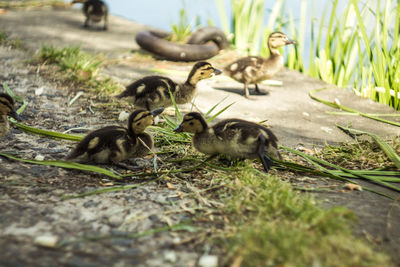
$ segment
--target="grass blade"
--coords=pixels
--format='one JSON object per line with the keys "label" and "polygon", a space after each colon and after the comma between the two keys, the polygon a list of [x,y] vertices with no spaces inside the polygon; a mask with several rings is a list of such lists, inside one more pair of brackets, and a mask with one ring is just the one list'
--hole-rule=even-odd
{"label": "grass blade", "polygon": [[83,139],[83,136],[75,135],[71,135],[52,131],[46,130],[44,130],[28,126],[24,124],[20,123],[15,120],[11,118],[10,117],[10,121],[19,129],[26,132],[39,135],[60,139],[75,141],[79,141]]}
{"label": "grass blade", "polygon": [[[400,158],[391,146],[384,141],[380,137],[375,134],[364,131],[358,130],[343,126],[339,125],[335,125],[339,128],[345,132],[353,134],[361,134],[368,135],[373,138],[375,142],[376,142],[391,161],[396,165],[396,166],[400,171]],[[400,177],[399,180],[400,182]]]}
{"label": "grass blade", "polygon": [[115,172],[116,171],[111,171],[97,166],[82,164],[73,162],[63,161],[56,161],[48,160],[40,161],[24,159],[18,158],[6,153],[0,152],[0,156],[2,156],[10,159],[27,163],[42,165],[49,166],[59,167],[69,169],[74,169],[83,171],[88,172],[92,172],[106,175],[110,177],[118,180],[123,179],[123,177]]}
{"label": "grass blade", "polygon": [[329,88],[318,88],[320,89],[311,90],[309,93],[310,98],[314,100],[334,108],[340,109],[348,112],[355,113],[363,117],[369,118],[378,121],[392,125],[399,127],[400,127],[400,123],[392,121],[387,120],[373,116],[361,112],[342,105],[340,105],[336,103],[327,101],[319,98],[314,95],[314,93],[322,91],[327,89]]}

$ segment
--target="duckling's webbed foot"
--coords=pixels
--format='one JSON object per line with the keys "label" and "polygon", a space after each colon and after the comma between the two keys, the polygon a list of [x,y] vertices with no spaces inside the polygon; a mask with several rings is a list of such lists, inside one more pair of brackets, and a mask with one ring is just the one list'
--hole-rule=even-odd
{"label": "duckling's webbed foot", "polygon": [[232,160],[222,156],[223,157],[219,157],[218,160],[218,161],[224,165],[228,166],[232,166],[234,165],[234,161],[232,161]]}
{"label": "duckling's webbed foot", "polygon": [[265,171],[268,172],[273,163],[272,159],[265,153],[265,147],[267,142],[266,138],[262,135],[260,135],[259,138],[259,144],[257,154],[258,154]]}
{"label": "duckling's webbed foot", "polygon": [[257,83],[256,85],[255,83],[255,94],[260,95],[266,95],[267,93],[263,91],[260,90]]}

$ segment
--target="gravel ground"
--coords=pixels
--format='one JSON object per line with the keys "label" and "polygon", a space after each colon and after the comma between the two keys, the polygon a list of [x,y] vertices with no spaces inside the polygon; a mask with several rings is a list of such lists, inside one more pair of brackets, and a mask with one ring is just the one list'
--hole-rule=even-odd
{"label": "gravel ground", "polygon": [[[176,191],[160,183],[152,182],[135,189],[86,197],[82,199],[61,200],[62,195],[89,191],[99,187],[101,183],[111,183],[103,176],[45,166],[25,164],[0,158],[0,226],[1,232],[0,245],[2,252],[0,265],[11,266],[50,266],[56,260],[58,264],[70,266],[92,266],[96,265],[119,266],[133,265],[144,266],[195,266],[202,252],[184,244],[190,236],[187,231],[175,232],[169,231],[131,239],[123,238],[128,233],[136,233],[167,226],[173,226],[191,218],[184,210],[197,205],[193,200],[179,198]],[[22,116],[25,124],[39,128],[57,131],[65,131],[73,127],[95,128],[107,122],[114,125],[115,117],[94,109],[94,115],[87,108],[86,94],[71,106],[67,104],[75,94],[74,90],[70,90],[37,76],[37,68],[24,64],[29,57],[21,51],[8,49],[0,46],[0,82],[6,84],[17,94],[25,97],[30,102]],[[10,135],[1,140],[0,150],[4,152],[9,151],[23,158],[34,159],[41,155],[46,159],[62,159],[75,143],[68,141],[56,140],[29,134],[13,129]],[[42,244],[43,238],[67,243],[59,249],[46,248]],[[89,236],[114,236],[93,241],[88,240]]]}

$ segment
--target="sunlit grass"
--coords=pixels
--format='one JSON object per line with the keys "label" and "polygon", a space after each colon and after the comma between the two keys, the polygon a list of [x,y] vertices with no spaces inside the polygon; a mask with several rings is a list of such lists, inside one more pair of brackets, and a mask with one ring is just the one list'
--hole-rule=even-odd
{"label": "sunlit grass", "polygon": [[193,26],[189,23],[185,9],[184,8],[179,11],[179,22],[177,23],[172,24],[171,29],[172,27],[172,34],[168,37],[169,41],[176,42],[184,42],[191,34],[192,32],[191,27]]}
{"label": "sunlit grass", "polygon": [[19,49],[23,47],[23,44],[21,40],[17,38],[10,38],[9,34],[8,33],[4,31],[0,31],[0,45],[4,46],[8,46],[10,47]]}
{"label": "sunlit grass", "polygon": [[225,215],[232,224],[228,229],[225,237],[221,237],[220,241],[229,253],[225,264],[235,266],[335,266],[340,262],[340,266],[390,266],[389,258],[382,254],[375,252],[366,244],[351,235],[351,227],[355,219],[354,215],[347,209],[340,207],[336,207],[332,209],[320,209],[311,197],[294,191],[290,185],[274,175],[264,175],[250,169],[245,169],[240,174],[238,179],[232,179],[228,186],[229,190],[222,196],[225,206]]}
{"label": "sunlit grass", "polygon": [[[354,0],[338,0],[328,1],[324,10],[319,10],[320,19],[316,19],[316,12],[313,8],[311,15],[306,8],[314,3],[310,0],[301,0],[299,18],[295,20],[293,14],[283,9],[285,0],[275,1],[271,8],[268,19],[268,23],[264,25],[263,1],[247,1],[231,0],[233,12],[231,22],[223,9],[223,0],[216,0],[218,5],[221,19],[225,28],[232,24],[232,28],[229,33],[234,34],[233,45],[240,51],[247,51],[251,54],[258,54],[264,56],[268,56],[266,41],[267,36],[273,31],[279,30],[284,32],[299,44],[288,48],[287,65],[290,69],[294,69],[335,85],[354,88],[357,94],[367,97],[400,110],[400,68],[398,63],[400,59],[400,2],[392,0],[382,0],[361,2]],[[305,62],[305,41],[308,37],[310,42],[308,62]],[[261,49],[259,47],[261,36],[263,39]],[[306,32],[310,32],[310,36],[306,36]]]}
{"label": "sunlit grass", "polygon": [[[232,27],[230,31],[233,35],[232,42],[233,46],[240,52],[253,55],[258,54],[260,46],[260,41],[262,33],[262,27],[264,16],[264,0],[231,0],[232,6]],[[226,31],[230,24],[225,12],[223,2],[222,0],[217,0],[217,3],[221,19],[224,26],[224,30]]]}
{"label": "sunlit grass", "polygon": [[38,53],[37,58],[42,64],[53,65],[57,66],[59,69],[59,74],[69,80],[83,84],[88,89],[107,94],[114,94],[120,86],[110,78],[99,75],[104,61],[102,57],[98,55],[93,55],[86,52],[82,51],[80,47],[75,46],[71,47],[58,48],[53,46],[44,45]]}

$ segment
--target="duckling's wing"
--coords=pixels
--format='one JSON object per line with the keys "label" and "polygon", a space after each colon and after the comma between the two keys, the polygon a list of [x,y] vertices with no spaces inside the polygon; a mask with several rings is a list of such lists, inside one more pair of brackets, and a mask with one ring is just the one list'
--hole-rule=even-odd
{"label": "duckling's wing", "polygon": [[73,159],[78,157],[86,153],[92,155],[97,153],[107,148],[114,151],[119,149],[117,142],[118,139],[125,138],[128,134],[126,129],[122,127],[114,126],[109,126],[94,131],[88,134],[84,139],[80,141],[76,147],[67,157],[67,159]]}
{"label": "duckling's wing", "polygon": [[225,67],[224,69],[227,74],[232,77],[238,76],[241,73],[253,71],[252,72],[260,70],[265,59],[261,58],[263,57],[251,56],[253,57],[247,57],[241,58]]}
{"label": "duckling's wing", "polygon": [[261,134],[264,135],[268,143],[272,145],[273,147],[277,148],[277,142],[278,140],[271,130],[263,126],[256,123],[251,122],[239,119],[229,119],[222,121],[213,126],[215,134],[221,138],[225,138],[225,135],[240,131],[241,133],[241,138],[237,141],[245,141],[249,137],[259,138],[257,137]]}
{"label": "duckling's wing", "polygon": [[158,95],[158,97],[165,97],[169,98],[169,89],[173,93],[175,93],[177,84],[169,78],[161,76],[147,76],[143,78],[138,80],[127,86],[125,91],[121,93],[118,97],[136,96],[136,99],[141,98],[146,98],[151,96]]}

